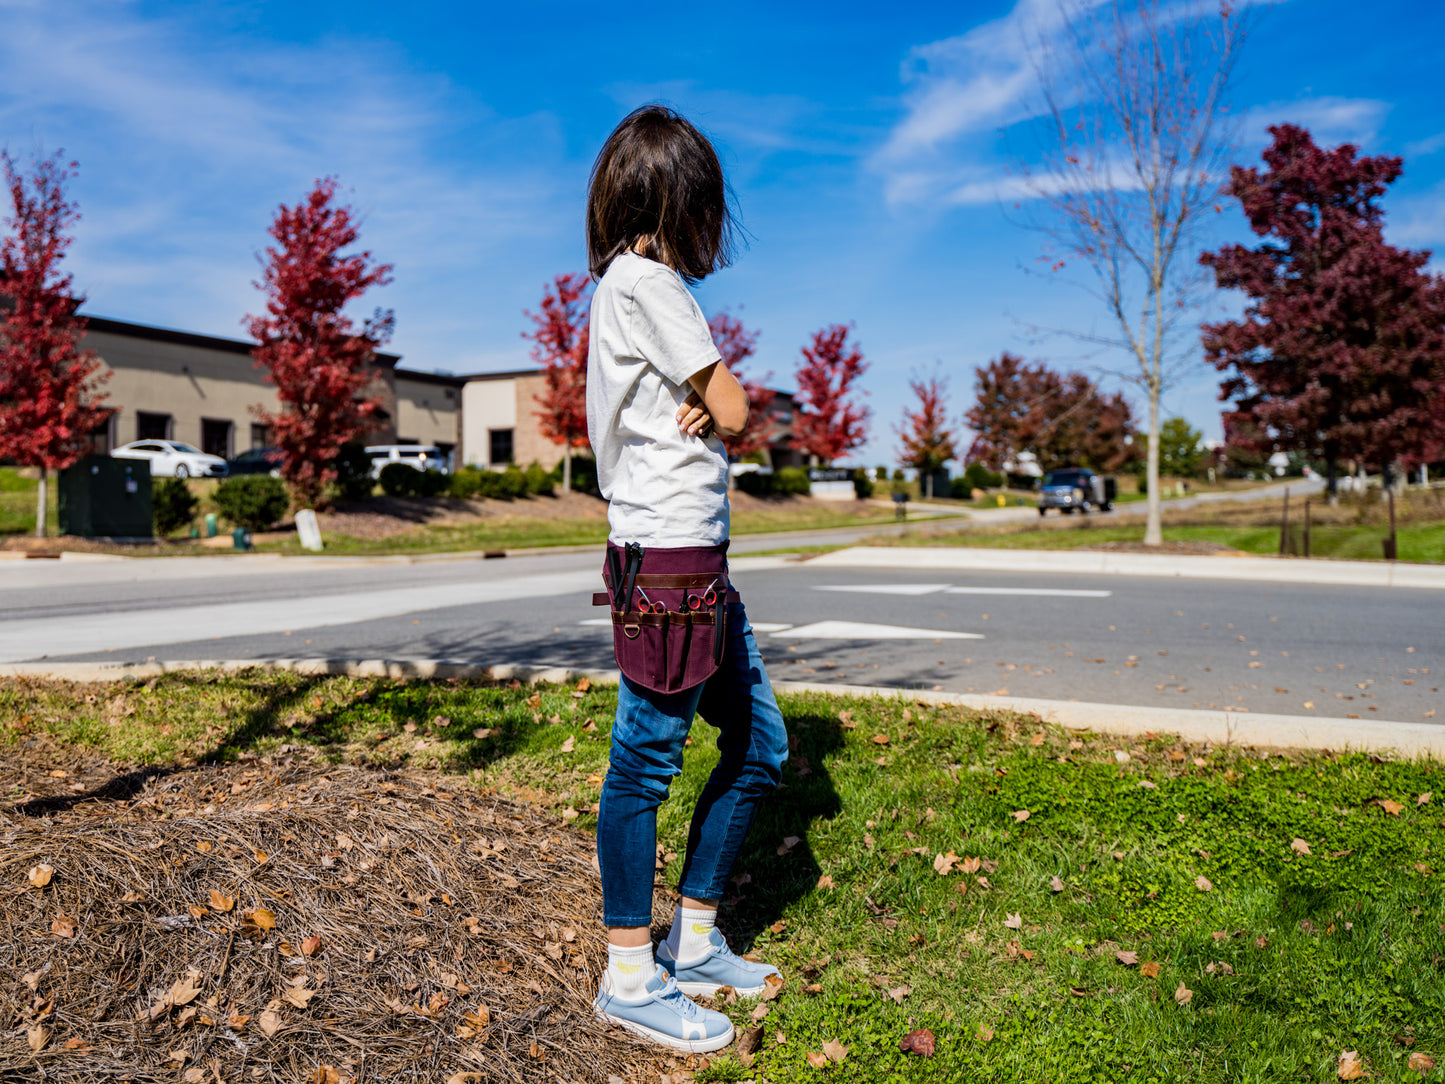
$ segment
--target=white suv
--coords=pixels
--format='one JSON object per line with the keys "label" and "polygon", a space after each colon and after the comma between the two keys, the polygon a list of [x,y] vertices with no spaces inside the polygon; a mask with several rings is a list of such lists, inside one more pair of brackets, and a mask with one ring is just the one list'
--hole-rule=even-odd
{"label": "white suv", "polygon": [[226,459],[205,453],[191,445],[181,441],[153,439],[137,441],[116,448],[110,455],[116,458],[149,460],[152,476],[185,478],[224,477],[229,473]]}
{"label": "white suv", "polygon": [[403,463],[419,471],[436,470],[446,474],[448,470],[446,458],[437,447],[418,445],[381,445],[365,447],[365,452],[372,461],[371,474],[372,478],[379,478],[382,469],[391,463]]}

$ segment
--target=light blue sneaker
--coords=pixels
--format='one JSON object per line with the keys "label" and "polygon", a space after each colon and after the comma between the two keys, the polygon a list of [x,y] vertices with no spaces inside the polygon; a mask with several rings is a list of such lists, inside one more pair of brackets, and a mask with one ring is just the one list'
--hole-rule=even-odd
{"label": "light blue sneaker", "polygon": [[625,1000],[610,992],[608,978],[604,975],[602,987],[593,1003],[594,1010],[599,1017],[642,1037],[683,1052],[703,1053],[717,1050],[728,1045],[734,1039],[734,1028],[727,1016],[698,1005],[684,995],[666,969],[659,966],[654,976],[646,983],[642,996],[635,1000]]}
{"label": "light blue sneaker", "polygon": [[657,946],[656,955],[659,965],[672,969],[679,989],[686,995],[713,997],[722,986],[731,986],[739,997],[755,997],[765,990],[767,976],[779,974],[776,968],[766,963],[757,963],[741,958],[731,951],[721,933],[715,927],[709,934],[710,950],[700,958],[682,963],[673,960],[670,949],[666,940]]}

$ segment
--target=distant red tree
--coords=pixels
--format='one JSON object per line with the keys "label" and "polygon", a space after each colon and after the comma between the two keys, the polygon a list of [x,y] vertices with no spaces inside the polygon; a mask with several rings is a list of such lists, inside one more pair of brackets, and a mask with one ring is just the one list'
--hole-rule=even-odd
{"label": "distant red tree", "polygon": [[837,324],[813,333],[811,345],[802,348],[803,360],[797,372],[800,409],[794,416],[794,440],[800,451],[816,457],[825,465],[866,442],[870,410],[849,397],[857,380],[867,368],[861,349],[847,341],[851,327]]}
{"label": "distant red tree", "polygon": [[733,458],[740,459],[768,448],[773,425],[769,410],[778,393],[766,385],[772,374],[767,372],[760,381],[744,378],[741,364],[755,353],[758,333],[747,328],[741,320],[723,311],[710,318],[709,327],[724,364],[739,380],[749,398],[749,416],[746,428],[735,436],[721,438]]}
{"label": "distant red tree", "polygon": [[541,408],[535,412],[543,435],[564,447],[563,489],[570,490],[572,449],[589,447],[586,410],[586,386],[590,312],[588,296],[590,280],[585,274],[564,274],[556,275],[552,285],[545,288],[540,313],[526,313],[536,326],[522,335],[533,342],[530,356],[544,368],[545,391],[534,398]]}
{"label": "distant red tree", "polygon": [[281,453],[280,469],[302,505],[321,505],[327,485],[337,477],[335,459],[344,445],[361,437],[371,425],[381,404],[364,392],[375,377],[374,353],[393,333],[394,314],[379,308],[358,333],[342,309],[369,289],[391,282],[392,265],[373,263],[370,251],[343,255],[342,250],[358,241],[358,230],[351,208],[333,205],[336,179],[324,178],[296,207],[281,206],[268,232],[277,244],[266,248],[262,280],[254,285],[265,292],[267,316],[247,316],[243,323],[258,345],[253,350],[257,366],[265,369],[283,407],[278,414],[257,409],[257,417],[268,426]]}
{"label": "distant red tree", "polygon": [[1255,234],[1268,239],[1255,250],[1234,244],[1200,256],[1221,288],[1241,290],[1249,299],[1242,319],[1203,325],[1205,357],[1227,376],[1220,397],[1236,401],[1232,430],[1261,450],[1297,450],[1326,460],[1332,490],[1337,461],[1347,457],[1385,468],[1400,460],[1407,468],[1445,455],[1445,280],[1424,270],[1431,253],[1398,249],[1383,241],[1381,197],[1403,169],[1400,157],[1360,157],[1350,143],[1328,150],[1317,147],[1307,130],[1291,124],[1270,127],[1274,142],[1263,154],[1267,170],[1232,168],[1229,191],[1239,199]]}
{"label": "distant red tree", "polygon": [[1031,453],[1043,471],[1069,466],[1082,466],[1104,471],[1116,471],[1140,456],[1140,442],[1136,441],[1131,406],[1121,393],[1104,394],[1086,375],[1077,372],[1060,374],[1040,363],[1030,365],[1008,352],[976,371],[976,400],[964,419],[976,435],[969,451],[969,459],[989,464],[1001,472],[1024,452]]}
{"label": "distant red tree", "polygon": [[957,453],[952,431],[946,427],[946,406],[947,378],[934,376],[927,381],[911,380],[910,387],[918,399],[918,409],[914,411],[904,410],[904,425],[897,430],[903,449],[902,464],[918,470],[922,485],[921,493],[925,497],[937,496],[931,492],[931,478],[947,461],[956,457]]}
{"label": "distant red tree", "polygon": [[87,451],[92,433],[107,421],[113,410],[100,404],[101,364],[92,352],[78,349],[87,322],[75,314],[82,299],[73,294],[71,275],[59,273],[59,264],[72,240],[66,231],[80,218],[76,205],[65,198],[65,183],[75,176],[75,163],[65,163],[60,152],[35,162],[27,177],[7,152],[0,153],[13,214],[6,220],[11,229],[0,243],[0,457],[40,469],[35,535],[45,537],[49,471],[69,467]]}

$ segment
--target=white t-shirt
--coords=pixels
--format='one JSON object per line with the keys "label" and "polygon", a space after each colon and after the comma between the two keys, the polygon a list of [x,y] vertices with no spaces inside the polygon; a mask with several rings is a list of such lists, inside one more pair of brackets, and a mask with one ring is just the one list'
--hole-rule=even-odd
{"label": "white t-shirt", "polygon": [[719,437],[686,436],[678,427],[675,414],[692,390],[687,379],[721,359],[703,314],[678,274],[664,265],[628,251],[614,259],[595,288],[591,306],[587,393],[588,434],[596,457],[600,491],[607,500],[611,541],[665,547],[716,545],[728,538],[727,455]]}

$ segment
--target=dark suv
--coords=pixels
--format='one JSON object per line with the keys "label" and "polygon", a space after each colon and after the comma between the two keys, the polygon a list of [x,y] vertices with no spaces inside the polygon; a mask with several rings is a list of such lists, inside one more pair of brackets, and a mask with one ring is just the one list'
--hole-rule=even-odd
{"label": "dark suv", "polygon": [[1044,477],[1041,487],[1038,509],[1042,517],[1049,508],[1057,508],[1062,514],[1072,514],[1076,509],[1085,514],[1092,508],[1109,512],[1116,495],[1115,478],[1099,475],[1086,468],[1068,468],[1051,471]]}

